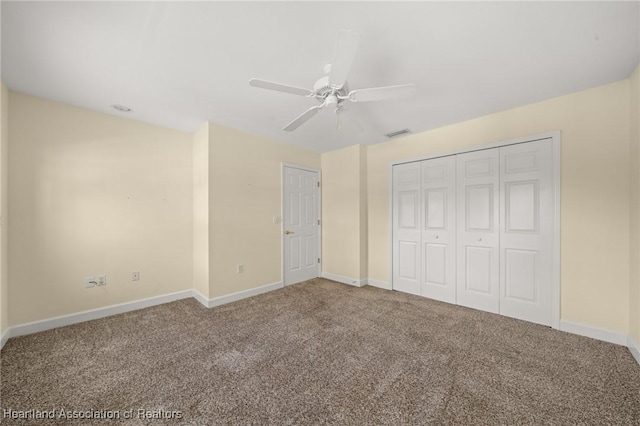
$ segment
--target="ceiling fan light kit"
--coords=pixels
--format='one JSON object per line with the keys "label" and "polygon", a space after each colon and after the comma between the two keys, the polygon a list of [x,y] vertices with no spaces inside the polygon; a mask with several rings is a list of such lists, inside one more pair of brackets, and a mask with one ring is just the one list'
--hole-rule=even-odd
{"label": "ceiling fan light kit", "polygon": [[325,75],[315,82],[312,90],[297,87],[254,78],[249,81],[250,86],[318,99],[316,100],[321,104],[312,107],[297,117],[282,129],[286,131],[293,131],[310,119],[327,106],[334,106],[336,114],[342,112],[344,108],[341,104],[345,102],[366,102],[393,99],[409,96],[415,91],[415,84],[360,89],[349,91],[349,87],[346,79],[357,51],[360,37],[357,32],[346,30],[338,31],[332,62],[324,66]]}

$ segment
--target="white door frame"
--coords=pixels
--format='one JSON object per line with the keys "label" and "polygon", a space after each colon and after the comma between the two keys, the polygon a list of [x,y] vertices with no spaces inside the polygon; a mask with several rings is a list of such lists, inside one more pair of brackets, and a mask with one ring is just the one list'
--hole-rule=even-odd
{"label": "white door frame", "polygon": [[280,226],[281,248],[281,277],[283,287],[287,285],[285,281],[285,266],[284,239],[285,209],[284,207],[285,197],[284,193],[285,189],[285,168],[292,168],[310,172],[317,173],[320,186],[318,189],[318,214],[320,222],[318,233],[318,246],[317,248],[320,261],[317,266],[318,268],[318,277],[321,276],[323,256],[322,255],[322,182],[322,175],[320,169],[313,168],[290,163],[281,162],[281,205]]}
{"label": "white door frame", "polygon": [[560,300],[561,290],[560,286],[561,262],[561,228],[560,195],[561,187],[560,182],[561,176],[561,131],[552,131],[545,133],[493,143],[467,147],[462,149],[444,152],[398,161],[392,161],[389,166],[389,262],[389,286],[393,290],[393,166],[401,164],[420,161],[452,155],[530,142],[549,139],[552,144],[553,156],[553,170],[554,204],[553,258],[552,271],[552,317],[551,326],[555,329],[560,329]]}

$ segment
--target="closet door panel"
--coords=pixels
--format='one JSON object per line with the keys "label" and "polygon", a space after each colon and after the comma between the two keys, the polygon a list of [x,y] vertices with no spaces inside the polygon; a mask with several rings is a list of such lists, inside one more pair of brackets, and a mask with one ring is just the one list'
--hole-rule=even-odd
{"label": "closet door panel", "polygon": [[421,294],[426,297],[451,303],[455,303],[455,218],[456,201],[455,174],[456,164],[455,155],[422,161],[421,165],[422,171],[422,212],[423,222],[421,239],[422,243],[422,275]]}
{"label": "closet door panel", "polygon": [[456,155],[457,241],[457,257],[456,296],[457,304],[495,313],[499,313],[499,291],[500,287],[499,264],[499,149],[490,149]]}
{"label": "closet door panel", "polygon": [[553,145],[549,139],[454,155],[393,166],[393,289],[546,325],[553,325],[553,296],[555,195],[553,161]]}
{"label": "closet door panel", "polygon": [[422,279],[421,221],[421,164],[417,162],[398,165],[393,167],[393,243],[393,289],[414,294],[421,294],[420,284]]}
{"label": "closet door panel", "polygon": [[501,283],[500,302],[500,314],[546,325],[551,325],[553,226],[554,207],[552,145],[549,140],[543,140],[504,147],[500,148],[501,173],[500,210],[500,279]]}

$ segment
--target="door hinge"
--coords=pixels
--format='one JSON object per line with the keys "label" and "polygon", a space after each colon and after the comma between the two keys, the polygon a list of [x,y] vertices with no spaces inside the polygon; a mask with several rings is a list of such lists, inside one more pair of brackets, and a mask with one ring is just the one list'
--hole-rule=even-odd
{"label": "door hinge", "polygon": [[321,223],[320,219],[318,219],[317,222],[318,225],[322,224]]}
{"label": "door hinge", "polygon": [[317,181],[317,187],[320,187],[320,181]]}
{"label": "door hinge", "polygon": [[320,258],[318,258],[318,263],[320,263]]}

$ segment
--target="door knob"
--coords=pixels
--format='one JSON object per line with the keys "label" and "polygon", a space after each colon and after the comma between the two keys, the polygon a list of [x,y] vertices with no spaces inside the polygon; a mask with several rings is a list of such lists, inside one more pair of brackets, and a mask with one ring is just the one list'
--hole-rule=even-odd
{"label": "door knob", "polygon": [[482,238],[478,238],[479,243],[481,240],[482,242]]}
{"label": "door knob", "polygon": [[437,235],[436,234],[435,239],[438,239],[440,237]]}
{"label": "door knob", "polygon": [[292,234],[296,233],[295,232],[288,230],[286,230],[285,233],[287,235]]}

